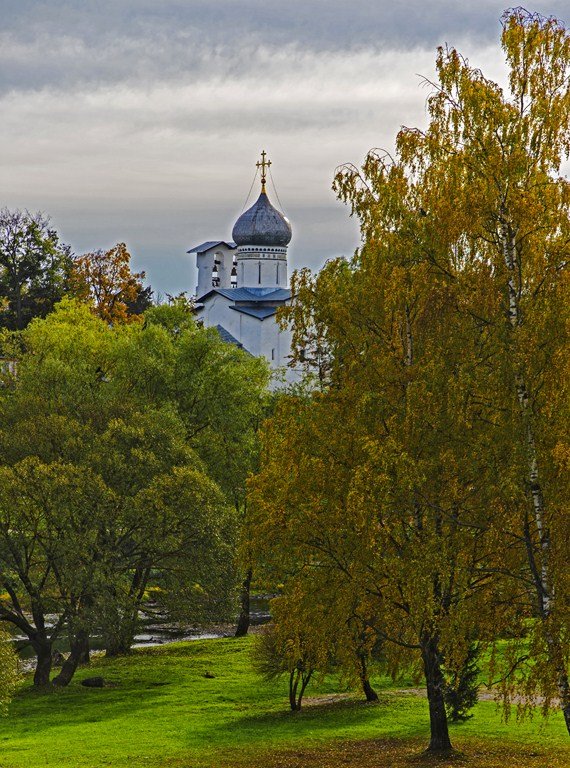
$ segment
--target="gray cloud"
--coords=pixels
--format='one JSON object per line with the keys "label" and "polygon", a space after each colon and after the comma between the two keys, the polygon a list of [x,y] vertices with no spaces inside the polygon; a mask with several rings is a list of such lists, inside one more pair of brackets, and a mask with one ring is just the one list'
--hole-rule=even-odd
{"label": "gray cloud", "polygon": [[[497,39],[503,0],[484,0],[469,4],[443,0],[399,2],[360,0],[290,0],[286,3],[260,0],[163,0],[158,3],[145,0],[100,0],[96,2],[81,0],[1,0],[3,30],[0,36],[0,88],[35,88],[50,85],[73,85],[81,82],[98,83],[178,78],[183,75],[200,77],[212,70],[225,75],[247,66],[249,55],[259,47],[274,49],[296,46],[301,50],[322,51],[353,51],[365,48],[377,50],[391,49],[432,48],[443,41],[456,42],[468,38],[482,45]],[[551,0],[540,4],[545,12],[563,14],[567,7],[565,0]]]}
{"label": "gray cloud", "polygon": [[[359,162],[371,146],[391,147],[400,124],[423,125],[425,96],[416,73],[432,76],[435,44],[453,42],[492,78],[503,78],[498,38],[502,2],[485,0],[467,7],[452,0],[408,3],[293,0],[286,3],[257,0],[174,1],[120,0],[94,2],[0,0],[3,25],[0,34],[0,204],[49,211],[62,235],[78,252],[127,240],[138,268],[146,268],[151,283],[163,291],[193,290],[194,277],[187,249],[205,239],[227,238],[246,198],[258,153],[264,146],[271,154],[280,197],[293,224],[294,235],[290,251],[292,266],[319,266],[328,256],[351,253],[358,244],[358,230],[329,188],[335,166],[346,161]],[[563,3],[554,0],[546,12],[561,11]]]}

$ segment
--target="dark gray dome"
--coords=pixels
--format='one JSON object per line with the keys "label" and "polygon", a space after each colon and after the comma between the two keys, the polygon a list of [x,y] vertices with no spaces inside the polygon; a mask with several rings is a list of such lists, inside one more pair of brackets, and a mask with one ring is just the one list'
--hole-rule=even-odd
{"label": "dark gray dome", "polygon": [[232,234],[233,241],[238,245],[281,246],[287,246],[292,236],[291,226],[287,218],[276,209],[269,201],[266,193],[262,192],[254,205],[240,216],[234,226]]}

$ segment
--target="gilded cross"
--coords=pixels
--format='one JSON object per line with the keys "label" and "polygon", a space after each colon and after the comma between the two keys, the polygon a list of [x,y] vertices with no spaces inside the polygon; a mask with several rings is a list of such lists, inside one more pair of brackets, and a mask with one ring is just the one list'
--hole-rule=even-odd
{"label": "gilded cross", "polygon": [[266,186],[266,173],[269,169],[271,165],[271,160],[266,160],[267,154],[264,149],[261,154],[261,161],[256,162],[256,167],[261,170],[261,175],[262,193],[266,192],[265,184]]}

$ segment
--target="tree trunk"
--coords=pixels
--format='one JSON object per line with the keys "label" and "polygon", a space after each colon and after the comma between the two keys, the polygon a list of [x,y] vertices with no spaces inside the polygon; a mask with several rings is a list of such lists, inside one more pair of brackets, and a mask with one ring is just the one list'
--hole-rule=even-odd
{"label": "tree trunk", "polygon": [[441,660],[439,652],[437,639],[431,636],[425,636],[422,640],[422,657],[426,681],[430,719],[430,742],[427,752],[446,752],[452,750],[448,729],[447,714],[445,709],[444,694],[444,678],[441,668]]}
{"label": "tree trunk", "polygon": [[250,623],[250,590],[252,578],[252,570],[250,567],[243,582],[240,596],[241,608],[239,617],[234,637],[242,637],[248,634]]}
{"label": "tree trunk", "polygon": [[89,638],[87,638],[87,641],[81,653],[79,661],[79,665],[87,665],[91,663]]}
{"label": "tree trunk", "polygon": [[369,679],[366,660],[366,656],[361,653],[357,653],[359,666],[359,675],[364,694],[367,702],[378,701],[378,695],[371,685]]}
{"label": "tree trunk", "polygon": [[289,683],[289,699],[290,707],[292,711],[297,711],[297,698],[296,694],[299,681],[300,673],[297,669],[290,672]]}
{"label": "tree trunk", "polygon": [[[546,506],[540,472],[531,398],[524,369],[515,372],[514,385],[526,444],[527,472],[526,482],[530,493],[530,504],[537,533],[540,552],[540,560],[538,564],[529,530],[525,523],[525,533],[527,556],[536,591],[539,615],[542,622],[548,622],[552,611],[555,592],[549,560],[551,547],[550,534],[547,524]],[[502,217],[501,224],[502,244],[505,262],[508,272],[507,286],[509,305],[508,315],[510,328],[513,332],[523,323],[519,304],[520,300],[520,276],[517,271],[515,234]],[[569,735],[570,733],[570,683],[567,671],[562,659],[560,638],[553,635],[547,626],[546,637],[550,662],[557,671],[558,685],[561,707]]]}
{"label": "tree trunk", "polygon": [[80,630],[74,638],[71,644],[71,650],[70,654],[63,664],[60,673],[53,679],[53,685],[60,687],[66,687],[71,681],[79,664],[88,652],[89,646],[89,638],[86,630]]}
{"label": "tree trunk", "polygon": [[35,687],[43,687],[50,684],[50,677],[52,666],[52,642],[47,641],[32,641],[32,646],[36,654],[37,659],[33,682]]}
{"label": "tree trunk", "polygon": [[313,674],[312,670],[305,674],[306,675],[301,674],[301,679],[302,683],[300,691],[297,698],[296,706],[296,710],[299,711],[301,710],[303,696],[306,688]]}

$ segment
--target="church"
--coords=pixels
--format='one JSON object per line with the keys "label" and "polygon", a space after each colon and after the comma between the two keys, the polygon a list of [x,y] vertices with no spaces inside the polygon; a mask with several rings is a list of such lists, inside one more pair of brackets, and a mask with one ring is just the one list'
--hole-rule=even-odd
{"label": "church", "polygon": [[189,254],[195,253],[198,273],[198,284],[196,290],[196,318],[207,327],[215,327],[224,341],[235,344],[252,355],[266,357],[273,375],[272,387],[300,380],[300,372],[290,366],[291,332],[278,327],[276,320],[277,309],[290,301],[291,297],[288,280],[287,249],[292,236],[291,225],[287,218],[270,203],[266,190],[266,177],[271,164],[264,150],[256,167],[261,171],[261,192],[255,204],[240,216],[233,227],[232,239],[227,241],[207,241],[189,250]]}

